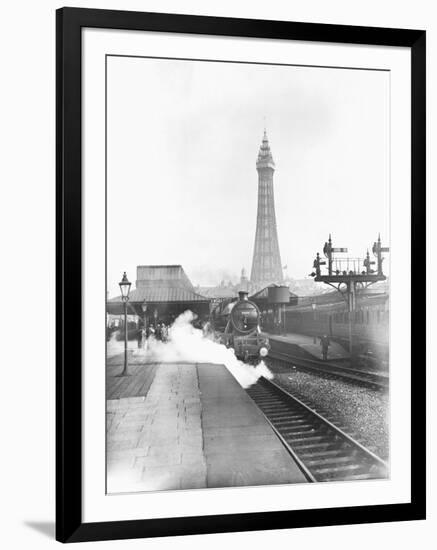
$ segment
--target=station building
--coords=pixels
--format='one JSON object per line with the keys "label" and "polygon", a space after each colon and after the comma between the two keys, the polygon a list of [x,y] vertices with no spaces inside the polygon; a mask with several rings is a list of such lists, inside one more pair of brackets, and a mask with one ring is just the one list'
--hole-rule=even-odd
{"label": "station building", "polygon": [[[181,265],[139,265],[137,269],[135,288],[131,290],[128,303],[128,315],[136,315],[140,323],[155,324],[160,321],[170,325],[183,311],[190,310],[201,319],[209,317],[210,299],[196,292],[192,284]],[[124,311],[124,304],[120,296],[107,300],[107,314],[112,315],[122,315]]]}

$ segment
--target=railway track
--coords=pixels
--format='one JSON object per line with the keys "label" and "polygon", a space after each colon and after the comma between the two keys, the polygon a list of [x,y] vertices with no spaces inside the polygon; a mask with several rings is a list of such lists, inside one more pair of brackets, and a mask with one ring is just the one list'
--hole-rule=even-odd
{"label": "railway track", "polygon": [[334,365],[327,362],[323,362],[294,356],[290,354],[274,350],[269,351],[268,361],[278,361],[292,365],[300,369],[321,374],[328,377],[340,379],[355,383],[359,383],[379,390],[388,389],[389,383],[389,377],[384,374],[356,369],[339,365]]}
{"label": "railway track", "polygon": [[271,381],[261,378],[257,383],[246,390],[249,395],[258,406],[281,440],[295,460],[309,481],[315,482],[341,480],[365,480],[386,478],[388,474],[388,468],[385,462],[361,444],[303,402]]}

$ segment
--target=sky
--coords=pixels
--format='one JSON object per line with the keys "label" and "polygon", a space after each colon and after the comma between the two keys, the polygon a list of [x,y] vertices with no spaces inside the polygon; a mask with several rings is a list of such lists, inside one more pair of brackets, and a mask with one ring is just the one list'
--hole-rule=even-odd
{"label": "sky", "polygon": [[124,270],[135,283],[137,265],[181,264],[193,283],[205,286],[218,284],[222,279],[238,280],[242,267],[250,275],[255,235],[258,177],[255,164],[265,127],[276,167],[274,177],[275,207],[282,264],[287,266],[285,274],[294,278],[304,278],[311,272],[314,258],[331,232],[334,246],[349,247],[349,255],[363,257],[380,232],[384,245],[389,246],[389,73],[378,71],[142,58],[109,57],[107,75],[107,244],[108,289],[111,296],[118,294],[118,283]]}

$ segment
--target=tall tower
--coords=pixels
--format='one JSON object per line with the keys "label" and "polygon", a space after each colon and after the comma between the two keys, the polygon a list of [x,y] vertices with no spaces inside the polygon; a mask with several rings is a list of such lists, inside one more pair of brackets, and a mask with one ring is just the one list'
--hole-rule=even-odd
{"label": "tall tower", "polygon": [[264,134],[258,157],[256,164],[256,168],[258,172],[258,203],[256,233],[251,275],[251,282],[259,286],[266,286],[271,283],[277,283],[282,282],[283,278],[277,233],[274,199],[273,180],[273,175],[275,167],[266,132],[264,129]]}

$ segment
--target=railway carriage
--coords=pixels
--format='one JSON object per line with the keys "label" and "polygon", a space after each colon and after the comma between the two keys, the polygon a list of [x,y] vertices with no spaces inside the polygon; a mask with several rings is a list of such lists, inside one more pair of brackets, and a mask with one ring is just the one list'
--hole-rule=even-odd
{"label": "railway carriage", "polygon": [[389,299],[387,291],[380,292],[365,292],[360,295],[355,312],[349,313],[343,299],[336,293],[329,293],[313,297],[300,298],[298,305],[286,309],[285,317],[286,331],[315,336],[326,334],[347,348],[349,340],[349,322],[350,322],[355,349],[359,353],[370,353],[380,360],[388,360],[389,310]]}

